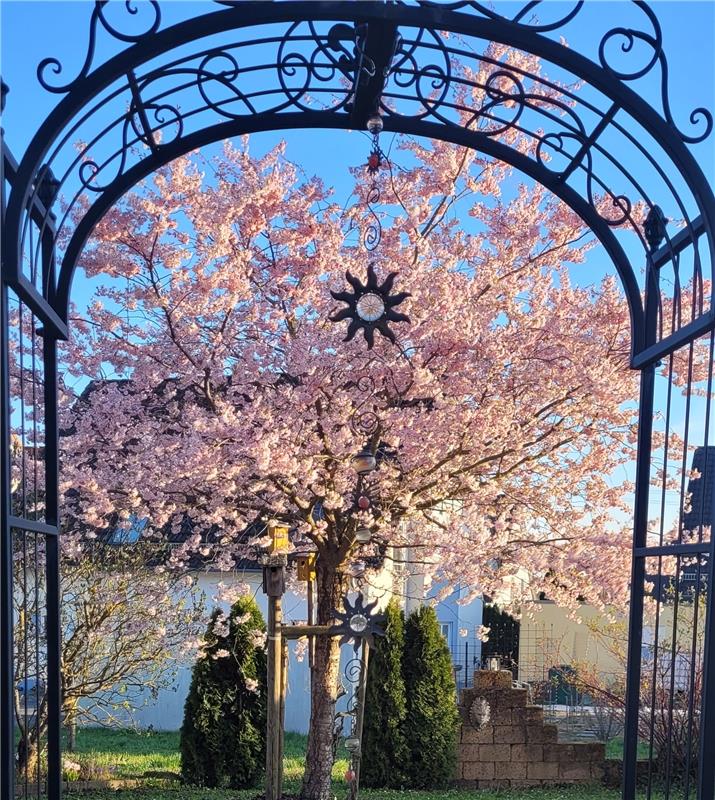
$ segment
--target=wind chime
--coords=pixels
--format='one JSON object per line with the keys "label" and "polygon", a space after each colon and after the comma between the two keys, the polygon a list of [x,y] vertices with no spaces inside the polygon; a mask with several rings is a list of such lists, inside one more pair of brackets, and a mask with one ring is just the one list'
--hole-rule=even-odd
{"label": "wind chime", "polygon": [[[345,667],[344,674],[347,684],[343,688],[348,697],[347,708],[336,715],[335,738],[342,737],[350,756],[350,764],[345,776],[349,789],[348,800],[357,800],[362,752],[362,738],[370,647],[374,636],[384,635],[384,617],[374,613],[377,602],[367,603],[360,592],[352,603],[347,596],[342,598],[343,610],[333,609],[334,625],[282,625],[282,598],[285,588],[289,528],[277,520],[268,525],[270,545],[263,556],[263,590],[269,599],[268,628],[268,677],[266,776],[266,800],[280,800],[282,794],[283,722],[287,684],[287,641],[308,637],[311,647],[315,636],[339,636],[342,643],[351,643],[355,654]],[[410,322],[408,316],[394,309],[410,296],[408,292],[392,293],[397,272],[392,272],[380,283],[373,260],[368,260],[365,282],[347,271],[345,278],[353,291],[331,292],[332,296],[347,306],[328,317],[333,322],[350,320],[344,341],[350,341],[361,329],[369,351],[374,346],[376,331],[395,345],[396,339],[390,323]],[[354,507],[355,515],[368,511],[373,503],[365,477],[377,467],[375,435],[379,429],[379,420],[375,411],[363,411],[364,402],[356,407],[351,426],[356,435],[368,438],[368,443],[352,460],[358,476]],[[367,172],[371,180],[366,197],[367,210],[372,218],[363,232],[362,242],[370,257],[381,241],[382,227],[375,206],[380,201],[379,172],[386,160],[379,146],[379,136],[383,126],[381,116],[373,114],[366,125],[373,139],[367,163]],[[312,585],[315,579],[315,554],[309,554],[299,559],[298,578],[308,583],[309,620],[312,620]],[[369,543],[372,537],[370,528],[358,524],[354,541],[359,545]],[[374,393],[374,378],[363,374],[355,383],[359,391]]]}

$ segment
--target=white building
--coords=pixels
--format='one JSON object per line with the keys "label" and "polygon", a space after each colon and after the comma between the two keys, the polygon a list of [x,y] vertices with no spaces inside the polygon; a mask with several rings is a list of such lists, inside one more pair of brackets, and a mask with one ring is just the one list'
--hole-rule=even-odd
{"label": "white building", "polygon": [[[482,620],[482,604],[480,599],[460,606],[458,602],[465,592],[457,589],[446,598],[436,603],[435,610],[455,663],[457,684],[463,684],[465,675],[470,674],[480,656],[480,643],[475,634]],[[147,695],[144,704],[132,713],[131,722],[144,729],[151,727],[157,730],[177,730],[181,727],[185,699],[188,693],[193,662],[188,662],[180,666],[173,688],[160,691],[155,698]],[[390,569],[386,568],[372,578],[366,592],[370,601],[378,599],[380,607],[384,607],[395,594],[403,599],[406,613],[410,613],[416,606],[435,596],[441,587],[435,587],[426,593],[424,577],[412,573],[406,578],[396,578]],[[310,717],[310,684],[307,658],[299,661],[295,653],[296,644],[292,642],[289,646],[289,674],[285,716],[285,730],[306,733]],[[197,584],[208,600],[216,596],[219,582],[229,587],[232,583],[248,584],[265,618],[267,614],[267,597],[261,592],[262,576],[260,567],[230,573],[220,572],[196,572]],[[305,595],[288,591],[283,598],[283,617],[286,624],[307,620],[307,603]],[[343,667],[354,653],[350,648],[343,647]]]}

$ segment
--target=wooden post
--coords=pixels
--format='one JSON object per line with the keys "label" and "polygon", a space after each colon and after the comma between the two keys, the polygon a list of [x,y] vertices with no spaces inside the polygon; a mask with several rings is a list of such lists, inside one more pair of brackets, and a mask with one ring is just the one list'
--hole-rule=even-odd
{"label": "wooden post", "polygon": [[267,730],[266,753],[266,800],[280,800],[282,792],[281,781],[281,725],[280,712],[282,673],[282,639],[280,630],[282,614],[280,597],[269,596],[268,605],[268,638],[267,661],[268,684],[267,689]]}
{"label": "wooden post", "polygon": [[280,693],[279,716],[279,729],[280,733],[279,746],[278,775],[279,775],[278,784],[281,795],[282,793],[284,762],[284,744],[285,722],[285,704],[287,691],[288,673],[288,647],[286,638],[282,638],[281,647],[281,674]]}
{"label": "wooden post", "polygon": [[[314,580],[310,577],[307,582],[307,607],[308,625],[311,626],[314,624],[314,611],[313,590]],[[315,639],[311,636],[308,640],[308,654],[309,674],[312,674],[314,658],[314,647]]]}
{"label": "wooden post", "polygon": [[266,800],[280,800],[282,795],[282,729],[281,716],[282,656],[282,596],[285,591],[285,572],[287,557],[281,553],[266,556],[263,563],[263,591],[268,597],[267,683],[266,746]]}
{"label": "wooden post", "polygon": [[355,792],[356,798],[359,791],[359,786],[362,756],[363,734],[365,708],[370,647],[368,639],[363,639],[363,655],[361,667],[360,682],[358,694],[358,703],[356,711],[355,728],[355,734],[359,740],[360,745],[355,762]]}

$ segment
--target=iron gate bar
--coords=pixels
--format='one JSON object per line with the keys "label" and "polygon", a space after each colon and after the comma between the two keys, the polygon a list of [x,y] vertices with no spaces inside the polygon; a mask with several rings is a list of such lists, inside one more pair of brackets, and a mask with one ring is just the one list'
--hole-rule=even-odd
{"label": "iron gate bar", "polygon": [[17,528],[36,533],[40,533],[49,536],[55,536],[59,535],[59,527],[45,522],[9,515],[10,528]]}
{"label": "iron gate bar", "polygon": [[652,546],[635,547],[633,551],[634,556],[643,558],[652,557],[677,555],[706,553],[710,551],[710,546],[709,542],[699,542],[699,543]]}
{"label": "iron gate bar", "polygon": [[640,352],[633,355],[631,359],[631,369],[641,369],[649,365],[654,364],[711,330],[715,327],[715,309],[710,309],[691,322],[687,323],[671,334],[645,348]]}
{"label": "iron gate bar", "polygon": [[668,263],[678,254],[706,232],[705,224],[702,217],[700,216],[691,221],[689,226],[677,232],[670,240],[668,244],[660,247],[652,254],[651,259],[653,264],[656,268],[660,268]]}
{"label": "iron gate bar", "polygon": [[[623,799],[628,800],[634,799],[636,789],[639,728],[641,674],[641,661],[646,565],[645,557],[634,556],[632,560],[627,652],[627,663],[623,760]],[[650,467],[653,426],[655,381],[655,365],[651,363],[642,369],[639,405],[639,417],[636,464],[633,549],[645,549],[647,544],[649,508]],[[645,340],[650,343],[655,337],[658,316],[659,276],[648,258],[646,263],[645,326]]]}

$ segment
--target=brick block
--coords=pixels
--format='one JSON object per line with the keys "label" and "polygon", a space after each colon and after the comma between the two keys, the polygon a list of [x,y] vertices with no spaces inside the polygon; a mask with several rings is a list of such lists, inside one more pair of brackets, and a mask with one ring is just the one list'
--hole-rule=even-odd
{"label": "brick block", "polygon": [[460,708],[463,708],[468,711],[469,708],[474,700],[477,696],[481,696],[481,693],[471,688],[466,688],[461,691],[459,697],[459,704]]}
{"label": "brick block", "polygon": [[572,745],[563,743],[544,744],[544,752],[543,761],[574,761],[574,748]]}
{"label": "brick block", "polygon": [[469,780],[457,779],[455,782],[455,786],[460,789],[477,789],[478,785],[477,781],[473,780]]}
{"label": "brick block", "polygon": [[517,780],[511,780],[511,788],[527,788],[538,787],[544,784],[539,780]]}
{"label": "brick block", "polygon": [[526,706],[525,711],[527,724],[534,725],[539,725],[543,724],[544,718],[544,712],[542,707],[536,706]]}
{"label": "brick block", "polygon": [[527,689],[498,689],[490,692],[485,692],[483,695],[491,707],[493,721],[498,722],[501,713],[508,712],[515,708],[525,708],[527,703]]}
{"label": "brick block", "polygon": [[488,744],[484,745],[480,745],[479,754],[479,759],[484,762],[489,761],[509,761],[511,758],[511,746],[507,744]]}
{"label": "brick block", "polygon": [[477,762],[475,763],[465,763],[462,770],[462,778],[465,780],[476,780],[480,781],[486,779],[494,779],[495,764],[492,762]]}
{"label": "brick block", "polygon": [[605,744],[597,742],[588,742],[586,743],[576,743],[573,745],[574,749],[574,757],[581,761],[597,761],[602,762],[605,758]]}
{"label": "brick block", "polygon": [[462,762],[473,762],[479,760],[479,744],[466,744],[462,743],[459,747],[458,754],[458,760]]}
{"label": "brick block", "polygon": [[554,725],[544,725],[540,726],[530,725],[526,727],[526,739],[527,743],[549,743],[556,742],[558,738],[558,728]]}
{"label": "brick block", "polygon": [[461,730],[461,742],[469,744],[492,744],[494,740],[493,726],[488,725],[483,728],[478,730],[470,726],[463,726]]}
{"label": "brick block", "polygon": [[518,708],[512,708],[510,713],[512,725],[523,725],[527,724],[528,717],[527,708],[516,707]]}
{"label": "brick block", "polygon": [[494,776],[497,779],[508,779],[512,781],[518,779],[526,779],[527,775],[527,766],[526,762],[518,762],[511,761],[507,762],[495,762],[494,767],[495,767]]}
{"label": "brick block", "polygon": [[526,743],[526,727],[517,725],[494,725],[494,744],[506,743],[511,744]]}
{"label": "brick block", "polygon": [[474,673],[474,677],[473,684],[475,689],[511,689],[513,677],[511,671],[507,670],[492,671],[484,670],[479,670]]}
{"label": "brick block", "polygon": [[587,782],[591,781],[591,766],[589,762],[581,762],[573,761],[563,762],[559,764],[559,777],[563,779],[568,780]]}
{"label": "brick block", "polygon": [[527,777],[530,779],[545,780],[556,780],[559,776],[559,764],[555,762],[543,762],[539,763],[527,763]]}
{"label": "brick block", "polygon": [[530,762],[543,761],[543,745],[539,744],[514,744],[511,749],[511,761]]}
{"label": "brick block", "polygon": [[594,762],[590,762],[591,778],[592,781],[601,783],[604,781],[605,773],[605,762],[601,764]]}

